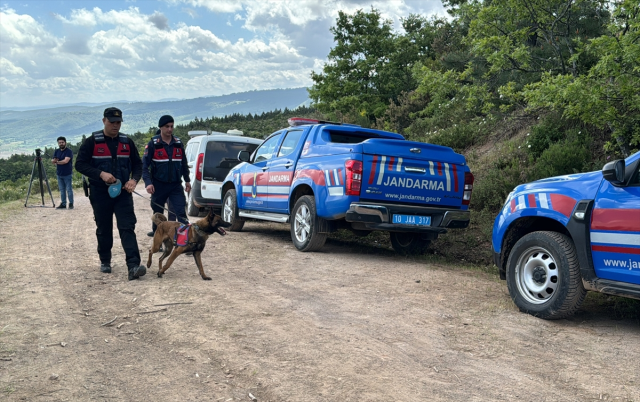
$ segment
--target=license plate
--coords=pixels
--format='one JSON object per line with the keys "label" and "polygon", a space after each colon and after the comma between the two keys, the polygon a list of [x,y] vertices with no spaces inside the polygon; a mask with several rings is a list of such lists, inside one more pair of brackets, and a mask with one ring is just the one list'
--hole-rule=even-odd
{"label": "license plate", "polygon": [[393,214],[393,223],[396,224],[412,225],[419,226],[430,226],[431,222],[431,216],[425,216],[405,215]]}

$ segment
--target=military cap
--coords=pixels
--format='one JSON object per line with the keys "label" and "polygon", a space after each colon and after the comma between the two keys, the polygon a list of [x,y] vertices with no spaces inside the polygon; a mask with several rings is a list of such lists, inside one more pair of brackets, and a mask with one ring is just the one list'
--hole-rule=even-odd
{"label": "military cap", "polygon": [[108,119],[111,123],[116,122],[122,122],[123,120],[122,116],[122,112],[120,109],[113,107],[105,108],[103,116]]}

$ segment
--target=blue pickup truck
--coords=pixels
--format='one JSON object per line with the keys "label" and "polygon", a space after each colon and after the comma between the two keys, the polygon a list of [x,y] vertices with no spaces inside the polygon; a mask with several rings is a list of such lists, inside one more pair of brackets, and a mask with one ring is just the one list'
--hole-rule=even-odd
{"label": "blue pickup truck", "polygon": [[325,243],[328,233],[343,228],[351,230],[358,235],[366,235],[373,231],[389,231],[392,246],[397,252],[405,254],[422,252],[430,242],[449,229],[467,227],[469,222],[469,205],[474,179],[463,156],[456,153],[450,148],[406,140],[399,134],[352,125],[297,118],[291,118],[289,127],[273,133],[252,153],[242,150],[237,158],[243,162],[231,170],[222,184],[222,214],[225,221],[232,223],[231,230],[240,231],[246,218],[286,223],[290,223],[293,243],[301,251],[319,250]]}
{"label": "blue pickup truck", "polygon": [[624,160],[617,160],[606,164],[601,171],[543,179],[516,187],[508,197],[502,210],[495,220],[492,239],[495,263],[499,269],[501,279],[506,280],[511,297],[521,311],[546,319],[560,319],[571,315],[578,309],[588,290],[640,299],[640,151]]}

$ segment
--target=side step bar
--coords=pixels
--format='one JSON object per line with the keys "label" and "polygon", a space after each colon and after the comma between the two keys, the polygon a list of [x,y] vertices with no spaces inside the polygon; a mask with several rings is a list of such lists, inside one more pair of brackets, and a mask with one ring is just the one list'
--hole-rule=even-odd
{"label": "side step bar", "polygon": [[623,296],[640,300],[640,285],[598,278],[594,281],[587,281],[583,280],[583,284],[587,290],[597,291],[602,293],[619,296]]}
{"label": "side step bar", "polygon": [[272,213],[259,211],[243,210],[239,210],[238,215],[243,218],[249,218],[270,221],[281,223],[289,223],[289,215],[285,214]]}

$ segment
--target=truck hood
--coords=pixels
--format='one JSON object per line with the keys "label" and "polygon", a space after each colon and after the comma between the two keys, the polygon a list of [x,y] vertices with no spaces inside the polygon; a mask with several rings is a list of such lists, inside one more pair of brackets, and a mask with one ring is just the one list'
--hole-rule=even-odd
{"label": "truck hood", "polygon": [[603,178],[601,170],[592,172],[566,175],[547,178],[524,184],[517,186],[514,190],[515,193],[548,192],[558,191],[564,193],[568,192],[572,194],[573,198],[580,199],[594,198]]}

